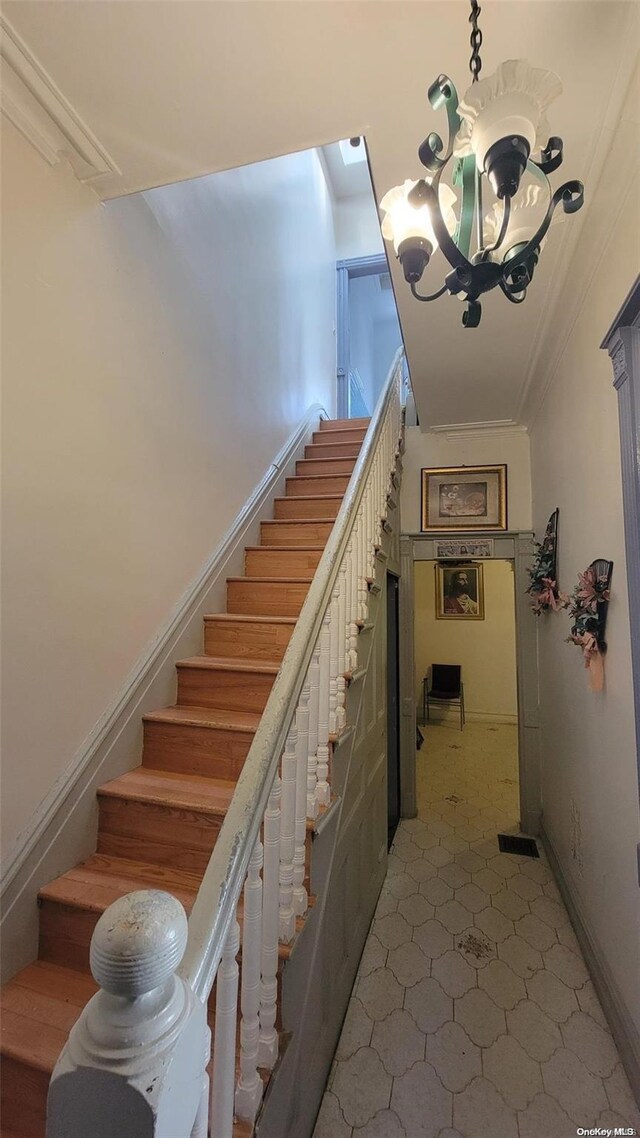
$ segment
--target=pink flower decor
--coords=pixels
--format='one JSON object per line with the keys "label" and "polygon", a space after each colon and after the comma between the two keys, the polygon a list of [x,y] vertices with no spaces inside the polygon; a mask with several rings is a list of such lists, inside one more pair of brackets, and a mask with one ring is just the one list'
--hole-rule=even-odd
{"label": "pink flower decor", "polygon": [[582,573],[578,573],[578,582],[568,603],[572,623],[568,640],[581,648],[585,667],[589,672],[589,681],[592,691],[602,691],[604,686],[604,655],[606,648],[604,637],[607,604],[610,598],[610,585],[613,563],[603,559],[594,562]]}

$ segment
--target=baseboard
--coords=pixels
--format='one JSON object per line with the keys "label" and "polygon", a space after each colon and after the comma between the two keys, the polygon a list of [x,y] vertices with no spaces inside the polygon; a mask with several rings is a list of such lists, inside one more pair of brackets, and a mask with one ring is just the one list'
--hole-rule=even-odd
{"label": "baseboard", "polygon": [[221,611],[225,605],[226,578],[243,572],[244,545],[257,543],[260,522],[271,516],[271,501],[278,492],[284,493],[284,483],[319,419],[328,417],[321,405],[313,404],[293,432],[198,575],[133,668],[113,702],[44,799],[6,860],[0,897],[2,908],[2,977],[10,976],[37,954],[37,891],[42,885],[94,851],[97,823],[96,786],[133,768],[139,761],[142,737],[142,715],[156,707],[175,702],[175,659],[202,651],[202,617],[206,611]]}
{"label": "baseboard", "polygon": [[640,1034],[628,1013],[627,1008],[599,945],[592,934],[580,903],[572,891],[563,872],[560,860],[542,822],[539,835],[548,858],[599,999],[608,1022],[633,1092],[640,1106]]}

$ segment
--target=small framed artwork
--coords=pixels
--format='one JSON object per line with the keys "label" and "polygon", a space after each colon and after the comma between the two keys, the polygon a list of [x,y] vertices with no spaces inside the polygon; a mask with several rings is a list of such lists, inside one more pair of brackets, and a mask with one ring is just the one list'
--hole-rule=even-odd
{"label": "small framed artwork", "polygon": [[422,532],[441,532],[445,530],[472,532],[478,530],[507,530],[507,506],[506,493],[507,471],[506,465],[491,466],[438,468],[426,468],[422,470]]}
{"label": "small framed artwork", "polygon": [[483,566],[470,564],[454,565],[436,564],[436,619],[453,619],[484,620]]}
{"label": "small framed artwork", "polygon": [[493,539],[480,539],[448,540],[438,540],[434,541],[435,558],[439,560],[449,559],[458,560],[464,558],[492,558],[494,554],[494,544]]}

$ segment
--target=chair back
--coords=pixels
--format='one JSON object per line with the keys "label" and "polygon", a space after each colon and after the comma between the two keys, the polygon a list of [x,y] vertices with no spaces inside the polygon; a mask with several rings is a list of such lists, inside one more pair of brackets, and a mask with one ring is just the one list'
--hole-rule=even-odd
{"label": "chair back", "polygon": [[461,683],[461,665],[455,665],[433,664],[431,671],[431,685],[433,692],[449,695],[451,697],[456,697],[460,695]]}

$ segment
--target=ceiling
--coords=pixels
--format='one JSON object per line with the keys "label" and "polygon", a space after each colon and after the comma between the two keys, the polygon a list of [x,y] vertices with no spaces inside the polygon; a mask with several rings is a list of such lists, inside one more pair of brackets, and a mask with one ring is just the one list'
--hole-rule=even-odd
{"label": "ceiling", "polygon": [[[355,136],[366,136],[377,201],[394,183],[421,174],[415,147],[442,119],[430,112],[425,90],[443,69],[464,91],[468,81],[468,6],[465,0],[153,0],[29,0],[7,0],[3,13],[110,159],[111,168],[91,181],[97,192],[107,198]],[[462,305],[448,295],[430,306],[411,299],[394,259],[392,271],[421,424],[527,421],[529,393],[539,380],[539,351],[554,323],[561,322],[570,254],[588,218],[588,206],[551,233],[526,304],[516,308],[494,293],[485,298],[482,325],[474,331],[461,328]],[[638,41],[638,4],[611,0],[483,0],[481,17],[483,70],[488,74],[503,59],[525,56],[534,64],[559,72],[565,92],[551,109],[552,130],[565,139],[565,174],[585,180],[588,204],[631,74]],[[437,253],[423,282],[430,291],[441,283],[445,263]]]}

